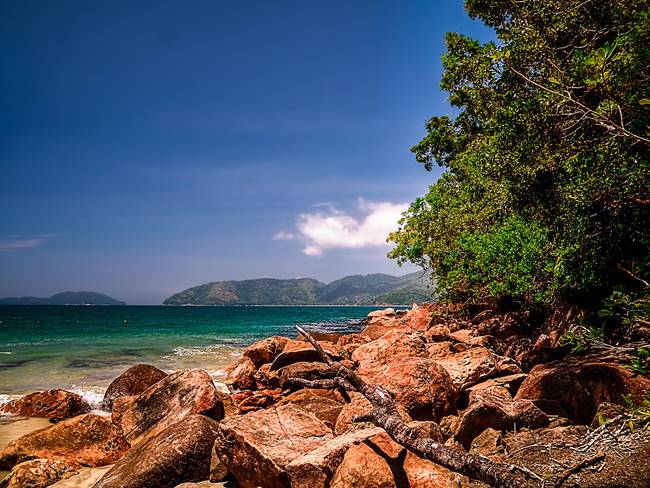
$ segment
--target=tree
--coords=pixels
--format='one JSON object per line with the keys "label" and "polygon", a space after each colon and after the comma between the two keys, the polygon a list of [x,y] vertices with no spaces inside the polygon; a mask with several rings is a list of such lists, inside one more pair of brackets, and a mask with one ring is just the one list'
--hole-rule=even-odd
{"label": "tree", "polygon": [[497,41],[483,44],[455,32],[446,35],[447,52],[442,58],[444,73],[441,84],[458,113],[454,116],[435,116],[426,123],[427,136],[411,149],[428,171],[437,163],[446,170],[426,195],[413,202],[389,240],[396,244],[389,255],[401,262],[412,262],[434,270],[440,292],[449,299],[509,299],[528,305],[541,305],[560,300],[594,304],[617,287],[632,291],[648,281],[648,245],[650,241],[650,42],[650,10],[647,0],[466,0],[465,7],[470,15],[495,29]]}

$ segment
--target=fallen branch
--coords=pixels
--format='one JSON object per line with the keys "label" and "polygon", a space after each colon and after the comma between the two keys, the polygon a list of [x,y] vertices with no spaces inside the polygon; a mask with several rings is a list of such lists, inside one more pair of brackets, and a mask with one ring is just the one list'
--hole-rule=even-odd
{"label": "fallen branch", "polygon": [[530,488],[539,486],[540,477],[530,471],[510,464],[496,462],[486,457],[469,454],[459,449],[440,444],[431,438],[421,437],[421,431],[406,424],[397,411],[396,406],[390,393],[380,386],[366,383],[360,376],[337,361],[330,358],[317,341],[312,338],[305,330],[297,326],[298,331],[307,339],[334,373],[366,398],[372,405],[371,413],[363,416],[363,420],[371,421],[376,425],[382,427],[393,440],[420,457],[434,462],[453,471],[498,488]]}

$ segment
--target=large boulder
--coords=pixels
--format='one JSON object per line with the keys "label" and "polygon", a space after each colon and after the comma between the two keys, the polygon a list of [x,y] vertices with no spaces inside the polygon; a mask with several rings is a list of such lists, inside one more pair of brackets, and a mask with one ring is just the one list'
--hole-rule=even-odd
{"label": "large boulder", "polygon": [[109,411],[112,409],[113,403],[116,399],[127,396],[139,395],[151,386],[166,377],[167,374],[154,366],[143,364],[138,364],[129,368],[110,383],[105,393],[102,404],[102,408]]}
{"label": "large boulder", "polygon": [[251,359],[245,356],[240,358],[232,364],[226,368],[225,384],[232,390],[253,390],[257,388],[255,377],[257,371],[255,365]]}
{"label": "large boulder", "polygon": [[438,364],[445,368],[458,388],[460,389],[465,388],[481,381],[495,376],[516,374],[521,373],[521,369],[512,359],[497,355],[485,347],[474,347],[463,351],[448,355],[437,359]]}
{"label": "large boulder", "polygon": [[101,466],[113,463],[125,454],[129,447],[120,430],[109,419],[93,414],[84,414],[27,434],[11,442],[0,454],[0,469],[9,469],[19,463],[36,458],[59,460],[73,466]]}
{"label": "large boulder", "polygon": [[0,407],[0,413],[18,415],[32,417],[38,417],[64,419],[76,416],[91,411],[91,406],[80,395],[60,389],[51,390],[32,393],[6,403]]}
{"label": "large boulder", "polygon": [[[289,340],[285,345],[283,351],[276,357],[271,366],[271,370],[278,370],[290,364],[298,362],[315,362],[322,361],[319,354],[309,342],[298,340]],[[348,357],[347,351],[342,347],[328,341],[319,341],[320,345],[327,354],[332,358],[336,360],[340,360]]]}
{"label": "large boulder", "polygon": [[244,349],[243,356],[249,358],[257,369],[264,364],[273,362],[277,355],[281,353],[286,343],[290,339],[278,337],[270,337],[254,343]]}
{"label": "large boulder", "polygon": [[212,449],[218,429],[218,422],[201,415],[188,415],[180,421],[168,427],[154,436],[136,446],[117,462],[112,469],[95,484],[93,488],[169,488],[183,482],[201,481],[209,479]]}
{"label": "large boulder", "polygon": [[25,461],[13,467],[11,471],[4,479],[0,480],[0,488],[45,488],[62,479],[73,476],[78,473],[73,467],[61,461],[46,459],[32,459],[34,460]]}
{"label": "large boulder", "polygon": [[513,400],[507,390],[502,387],[492,387],[470,393],[470,406],[462,413],[456,432],[456,439],[468,450],[473,440],[487,428],[491,428],[498,431],[506,431],[524,428],[538,428],[548,426],[549,418],[529,400]]}
{"label": "large boulder", "polygon": [[650,378],[635,374],[630,370],[608,359],[602,359],[597,356],[586,356],[537,365],[531,370],[519,389],[515,398],[531,400],[544,409],[544,405],[550,402],[557,403],[567,412],[570,419],[579,424],[590,424],[601,402],[623,403],[623,397],[628,394],[639,403],[644,395],[650,388]]}
{"label": "large boulder", "polygon": [[290,486],[304,488],[328,488],[335,472],[342,460],[347,450],[383,432],[380,428],[375,427],[347,433],[330,440],[325,444],[295,459],[286,466]]}
{"label": "large boulder", "polygon": [[369,383],[381,385],[395,396],[396,403],[403,406],[414,420],[437,420],[454,410],[458,394],[455,384],[447,371],[436,362],[430,359],[421,357],[400,357],[398,361],[394,358],[382,365],[378,365],[369,370],[365,370],[364,376]]}
{"label": "large boulder", "polygon": [[352,355],[352,360],[358,363],[358,372],[361,374],[370,373],[375,369],[380,368],[398,358],[403,359],[409,357],[427,357],[427,351],[426,345],[421,335],[395,330],[391,330],[379,338],[363,345],[355,349]]}
{"label": "large boulder", "polygon": [[469,486],[469,480],[465,477],[452,472],[430,461],[422,459],[400,446],[390,439],[383,431],[364,443],[352,447],[348,449],[329,486],[333,488],[399,488],[403,487],[418,488],[463,488]]}
{"label": "large boulder", "polygon": [[216,389],[209,374],[202,370],[184,370],[169,375],[137,396],[121,398],[115,402],[113,412],[113,420],[122,430],[126,438],[132,446],[146,438],[155,435],[185,417],[192,414],[201,414],[218,421],[224,417],[224,408],[220,393]]}
{"label": "large boulder", "polygon": [[235,477],[241,488],[254,488],[260,486],[267,488],[282,488],[290,485],[286,467],[297,458],[324,445],[334,437],[331,430],[314,415],[293,404],[286,405],[258,411],[241,416],[230,417],[220,422],[215,447],[217,453],[221,460]]}
{"label": "large boulder", "polygon": [[279,405],[290,403],[297,405],[306,411],[312,413],[329,427],[334,430],[337,419],[344,405],[338,392],[331,390],[307,389],[301,389],[283,398],[279,403]]}

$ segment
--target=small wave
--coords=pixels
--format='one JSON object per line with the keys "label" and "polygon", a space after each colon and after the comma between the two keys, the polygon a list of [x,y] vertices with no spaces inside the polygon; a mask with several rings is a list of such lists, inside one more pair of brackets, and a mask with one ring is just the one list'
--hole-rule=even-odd
{"label": "small wave", "polygon": [[3,355],[12,355],[13,353],[14,352],[6,351],[0,351],[0,354]]}
{"label": "small wave", "polygon": [[181,357],[204,356],[209,355],[213,355],[217,353],[224,353],[233,347],[229,345],[219,344],[211,344],[213,345],[195,346],[181,346],[173,349],[173,354],[165,356],[163,356],[163,359],[171,359]]}
{"label": "small wave", "polygon": [[79,395],[90,405],[92,410],[101,410],[101,406],[103,399],[104,393],[104,389],[99,387],[89,387],[84,384],[79,385],[74,385],[68,390]]}

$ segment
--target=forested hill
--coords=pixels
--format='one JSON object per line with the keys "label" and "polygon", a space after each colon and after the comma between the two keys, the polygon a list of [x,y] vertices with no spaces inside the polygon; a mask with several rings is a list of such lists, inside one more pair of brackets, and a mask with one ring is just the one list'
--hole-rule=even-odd
{"label": "forested hill", "polygon": [[422,271],[402,276],[393,276],[385,274],[355,275],[345,277],[328,284],[310,278],[292,279],[273,279],[269,278],[234,281],[213,282],[190,288],[174,295],[163,302],[164,305],[306,305],[329,304],[352,305],[398,305],[431,300],[432,293],[429,287],[429,276]]}
{"label": "forested hill", "polygon": [[83,291],[81,292],[65,292],[59,293],[47,298],[37,297],[19,297],[0,298],[0,305],[126,305],[126,303],[100,293]]}

